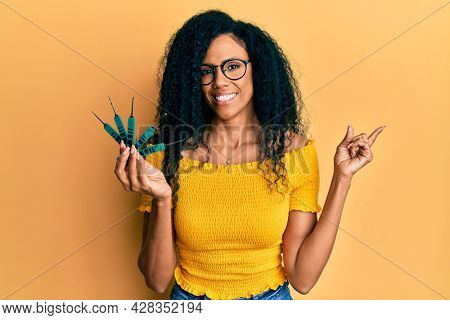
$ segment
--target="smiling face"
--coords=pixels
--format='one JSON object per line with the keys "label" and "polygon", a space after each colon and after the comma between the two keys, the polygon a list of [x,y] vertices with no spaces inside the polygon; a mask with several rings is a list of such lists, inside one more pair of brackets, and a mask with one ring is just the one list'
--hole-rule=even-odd
{"label": "smiling face", "polygon": [[[217,117],[223,120],[231,119],[239,115],[247,116],[253,113],[253,99],[252,63],[247,63],[247,70],[244,76],[237,80],[231,80],[225,76],[218,66],[215,70],[215,74],[214,81],[207,85],[202,86],[203,97],[208,106],[214,111]],[[247,51],[240,45],[229,35],[225,34],[217,37],[212,41],[202,63],[205,64],[220,65],[226,60],[233,58],[248,60],[249,58]],[[237,65],[229,65],[224,68],[228,69],[229,74],[236,71]],[[246,68],[242,64],[239,68]]]}

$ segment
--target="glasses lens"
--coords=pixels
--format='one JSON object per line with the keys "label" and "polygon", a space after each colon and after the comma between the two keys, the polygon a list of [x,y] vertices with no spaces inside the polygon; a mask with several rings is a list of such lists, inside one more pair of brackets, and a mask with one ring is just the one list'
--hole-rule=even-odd
{"label": "glasses lens", "polygon": [[226,63],[223,68],[226,76],[230,79],[233,80],[241,78],[245,73],[246,69],[246,66],[242,61],[238,60],[231,60]]}
{"label": "glasses lens", "polygon": [[208,84],[212,82],[214,77],[214,71],[211,67],[207,66],[201,66],[201,83],[204,84]]}

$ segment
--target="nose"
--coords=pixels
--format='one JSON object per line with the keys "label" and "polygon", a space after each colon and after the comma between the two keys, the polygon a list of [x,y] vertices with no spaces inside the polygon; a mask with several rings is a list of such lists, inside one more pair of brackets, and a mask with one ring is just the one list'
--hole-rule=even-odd
{"label": "nose", "polygon": [[216,69],[215,78],[212,84],[214,85],[212,86],[216,88],[219,87],[228,86],[230,80],[225,76],[219,66]]}

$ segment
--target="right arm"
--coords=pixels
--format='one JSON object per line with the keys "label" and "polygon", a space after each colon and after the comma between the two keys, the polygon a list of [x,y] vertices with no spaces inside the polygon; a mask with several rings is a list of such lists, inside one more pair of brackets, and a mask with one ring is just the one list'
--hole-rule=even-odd
{"label": "right arm", "polygon": [[152,201],[151,213],[144,213],[143,240],[142,247],[139,256],[138,263],[139,269],[144,276],[147,286],[154,291],[161,294],[166,290],[170,283],[177,263],[176,248],[175,244],[176,238],[171,212],[171,197],[169,198],[160,199],[154,198]]}
{"label": "right arm", "polygon": [[171,209],[172,191],[165,178],[162,172],[148,162],[136,152],[135,148],[126,148],[125,144],[121,141],[120,148],[120,155],[117,160],[115,169],[115,173],[126,191],[131,191],[136,192],[142,195],[147,195],[152,197],[151,213],[144,213],[143,236],[141,250],[138,260],[138,265],[139,269],[144,276],[147,286],[154,291],[158,293],[163,293],[168,286],[172,278],[177,262],[175,240],[176,238]]}

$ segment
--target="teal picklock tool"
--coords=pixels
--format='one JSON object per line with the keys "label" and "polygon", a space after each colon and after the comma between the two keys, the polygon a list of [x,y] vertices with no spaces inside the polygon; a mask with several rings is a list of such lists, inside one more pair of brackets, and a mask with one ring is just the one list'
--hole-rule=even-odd
{"label": "teal picklock tool", "polygon": [[107,123],[103,122],[92,110],[92,112],[99,120],[103,125],[105,130],[114,140],[120,144],[121,139],[122,140],[120,135]]}
{"label": "teal picklock tool", "polygon": [[108,95],[109,100],[114,112],[114,120],[116,124],[116,126],[119,132],[119,134],[122,140],[123,140],[125,144],[127,140],[127,136],[125,128],[121,118],[116,112],[113,104],[110,97]]}
{"label": "teal picklock tool", "polygon": [[143,148],[145,149],[138,150],[141,155],[141,156],[145,158],[148,155],[152,153],[163,151],[165,150],[165,145],[164,143],[160,143],[149,147]]}
{"label": "teal picklock tool", "polygon": [[135,126],[135,119],[133,115],[134,99],[134,97],[132,97],[132,108],[130,117],[128,119],[128,130],[127,141],[126,145],[130,147],[133,145],[131,144],[135,144],[134,138]]}
{"label": "teal picklock tool", "polygon": [[146,142],[152,137],[155,131],[155,130],[151,125],[141,136],[137,141],[135,145],[136,148],[138,149]]}
{"label": "teal picklock tool", "polygon": [[137,151],[139,152],[141,156],[145,158],[148,155],[157,152],[164,151],[166,146],[169,145],[177,143],[182,141],[186,139],[181,139],[181,140],[167,144],[161,143],[144,148]]}
{"label": "teal picklock tool", "polygon": [[[126,131],[121,118],[116,112],[113,104],[110,97],[108,96],[109,99],[114,112],[114,120],[119,131],[119,133],[112,128],[109,124],[103,121],[92,111],[96,118],[103,124],[105,130],[118,144],[122,140],[124,141],[125,145],[131,147],[134,143],[135,123],[135,119],[133,115],[134,109],[134,96],[132,99],[132,108],[130,117],[128,119],[128,130]],[[135,145],[136,148],[141,156],[145,158],[149,154],[157,152],[164,151],[167,145],[169,145],[183,141],[184,139],[174,142],[167,144],[161,143],[154,145],[148,147],[142,148],[147,141],[154,135],[155,131],[154,127],[150,126],[139,138]],[[143,148],[140,150],[138,149]]]}

